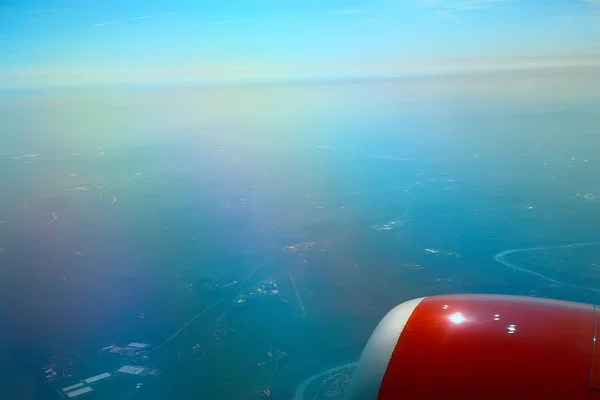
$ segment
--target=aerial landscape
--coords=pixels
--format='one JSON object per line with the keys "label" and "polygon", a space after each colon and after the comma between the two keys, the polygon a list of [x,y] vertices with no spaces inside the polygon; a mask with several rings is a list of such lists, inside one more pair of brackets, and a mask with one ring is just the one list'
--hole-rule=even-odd
{"label": "aerial landscape", "polygon": [[[260,1],[228,7],[212,2],[201,5],[181,0],[171,4],[125,2],[84,7],[75,1],[30,1],[0,7],[0,50],[7,56],[0,73],[0,399],[343,399],[351,382],[353,369],[375,326],[393,306],[414,298],[439,294],[468,293],[514,294],[600,304],[600,52],[600,7],[592,1],[566,0],[553,3],[491,0],[342,3],[336,0],[275,6]],[[414,18],[401,28],[395,22],[404,15]],[[407,40],[422,35],[418,47]]]}

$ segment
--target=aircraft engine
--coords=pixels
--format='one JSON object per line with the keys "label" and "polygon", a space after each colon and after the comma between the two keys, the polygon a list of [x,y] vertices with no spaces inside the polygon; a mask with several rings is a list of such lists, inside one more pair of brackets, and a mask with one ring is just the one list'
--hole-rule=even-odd
{"label": "aircraft engine", "polygon": [[369,340],[361,356],[352,379],[349,400],[421,400],[458,399],[462,400],[569,399],[600,399],[600,348],[596,348],[596,332],[600,322],[600,309],[593,305],[538,298],[496,295],[442,295],[411,300],[397,306],[382,319]]}

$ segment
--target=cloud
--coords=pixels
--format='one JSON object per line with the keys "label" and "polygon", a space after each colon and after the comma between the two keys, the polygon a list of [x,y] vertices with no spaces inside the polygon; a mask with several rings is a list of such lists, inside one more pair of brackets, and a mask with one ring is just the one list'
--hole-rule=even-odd
{"label": "cloud", "polygon": [[364,10],[360,9],[345,9],[347,10],[342,10],[334,12],[333,14],[340,15],[353,15],[360,14],[364,13]]}
{"label": "cloud", "polygon": [[600,7],[600,0],[582,0],[583,2],[593,6],[597,6]]}
{"label": "cloud", "polygon": [[141,16],[128,19],[115,21],[100,23],[92,25],[93,28],[99,27],[124,23],[140,20],[164,16],[174,14],[174,12],[168,12],[164,13],[151,15]]}

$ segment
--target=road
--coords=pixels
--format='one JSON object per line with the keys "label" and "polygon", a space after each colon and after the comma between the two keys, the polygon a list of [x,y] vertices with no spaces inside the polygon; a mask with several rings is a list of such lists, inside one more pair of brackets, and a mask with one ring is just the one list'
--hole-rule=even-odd
{"label": "road", "polygon": [[289,276],[293,286],[298,303],[302,313],[302,317],[306,319],[307,316],[304,305],[302,301],[298,290],[293,276],[290,272]]}

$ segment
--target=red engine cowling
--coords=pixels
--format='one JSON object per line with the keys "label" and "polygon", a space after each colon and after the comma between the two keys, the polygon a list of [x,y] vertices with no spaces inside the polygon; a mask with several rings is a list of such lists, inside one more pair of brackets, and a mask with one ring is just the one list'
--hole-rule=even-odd
{"label": "red engine cowling", "polygon": [[354,373],[349,396],[350,400],[398,399],[405,400],[454,399],[468,400],[499,399],[505,400],[526,399],[600,399],[600,348],[596,351],[596,329],[600,323],[600,310],[592,305],[546,299],[496,295],[449,295],[422,298],[409,301],[397,306],[385,316],[369,339]]}

